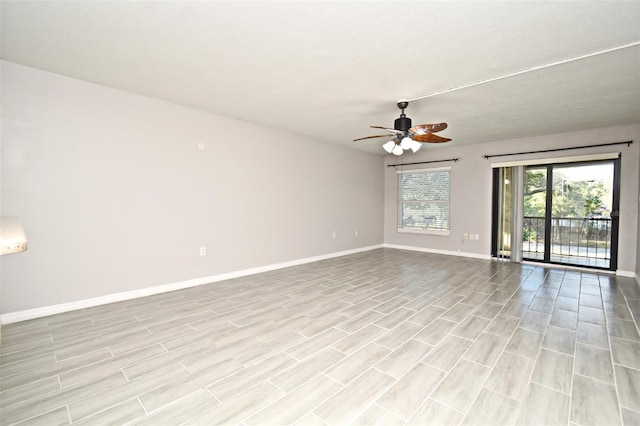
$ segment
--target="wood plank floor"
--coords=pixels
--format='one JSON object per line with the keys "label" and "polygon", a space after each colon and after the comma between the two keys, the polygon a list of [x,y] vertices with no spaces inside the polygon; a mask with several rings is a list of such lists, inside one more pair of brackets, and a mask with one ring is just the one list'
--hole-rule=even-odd
{"label": "wood plank floor", "polygon": [[174,425],[181,424],[448,424],[640,425],[640,288],[633,279],[598,274],[387,249],[381,249],[285,269],[3,326],[0,368],[0,421],[1,425],[124,424]]}

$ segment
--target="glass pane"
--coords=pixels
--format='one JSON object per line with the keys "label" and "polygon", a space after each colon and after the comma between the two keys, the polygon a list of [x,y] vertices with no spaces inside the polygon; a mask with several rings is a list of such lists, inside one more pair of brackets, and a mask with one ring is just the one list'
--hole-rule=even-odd
{"label": "glass pane", "polygon": [[536,167],[526,167],[524,173],[524,210],[523,233],[523,258],[527,259],[544,260],[545,214],[546,208],[547,186],[547,171],[546,167]]}
{"label": "glass pane", "polygon": [[433,171],[423,171],[412,173],[404,173],[399,176],[399,227],[406,229],[435,230],[449,230],[449,170],[435,170]]}
{"label": "glass pane", "polygon": [[551,227],[552,231],[551,252],[551,261],[571,264],[604,267],[609,267],[611,230],[611,215],[613,199],[613,162],[585,165],[571,165],[555,166],[553,170],[553,194]]}

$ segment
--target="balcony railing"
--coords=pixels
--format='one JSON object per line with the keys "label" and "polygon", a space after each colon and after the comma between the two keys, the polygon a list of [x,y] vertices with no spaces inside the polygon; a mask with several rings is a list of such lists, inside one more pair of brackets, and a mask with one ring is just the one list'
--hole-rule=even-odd
{"label": "balcony railing", "polygon": [[[610,260],[611,228],[611,219],[603,217],[589,217],[579,218],[551,217],[551,256],[573,258]],[[523,254],[524,258],[541,259],[544,253],[545,241],[545,217],[539,217],[525,216],[523,226]]]}

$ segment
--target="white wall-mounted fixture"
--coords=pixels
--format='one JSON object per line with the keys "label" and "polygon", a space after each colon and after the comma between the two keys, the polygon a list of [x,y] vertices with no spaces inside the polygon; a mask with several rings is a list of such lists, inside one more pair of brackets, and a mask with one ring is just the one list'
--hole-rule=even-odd
{"label": "white wall-mounted fixture", "polygon": [[27,240],[19,219],[14,216],[2,216],[0,219],[0,254],[3,255],[21,252],[27,250]]}

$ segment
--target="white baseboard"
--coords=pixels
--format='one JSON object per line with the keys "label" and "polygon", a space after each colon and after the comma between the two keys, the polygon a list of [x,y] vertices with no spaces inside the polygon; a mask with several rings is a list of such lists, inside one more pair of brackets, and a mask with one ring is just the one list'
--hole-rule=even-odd
{"label": "white baseboard", "polygon": [[491,257],[488,253],[487,255],[467,252],[444,250],[419,247],[389,244],[382,245],[386,248],[390,248],[404,250],[447,255],[455,256],[472,258],[484,260],[491,260]]}
{"label": "white baseboard", "polygon": [[261,273],[343,256],[383,248],[381,244],[305,258],[243,270],[209,276],[173,283],[113,294],[61,304],[26,310],[8,313],[0,315],[0,324],[8,324],[42,317],[91,307],[153,295],[182,289]]}
{"label": "white baseboard", "polygon": [[[434,249],[411,246],[388,244],[384,244],[384,248],[389,248],[414,251],[438,254],[466,257],[487,260],[492,260],[491,255],[485,255],[481,254],[464,252]],[[635,278],[640,286],[640,275],[632,271],[617,270],[614,274],[619,276]],[[594,270],[578,267],[574,267],[567,265],[545,265],[549,266],[557,267],[561,269],[570,269],[594,271]],[[524,261],[523,263],[537,266],[546,264]],[[613,274],[613,271],[598,271],[595,273]]]}

